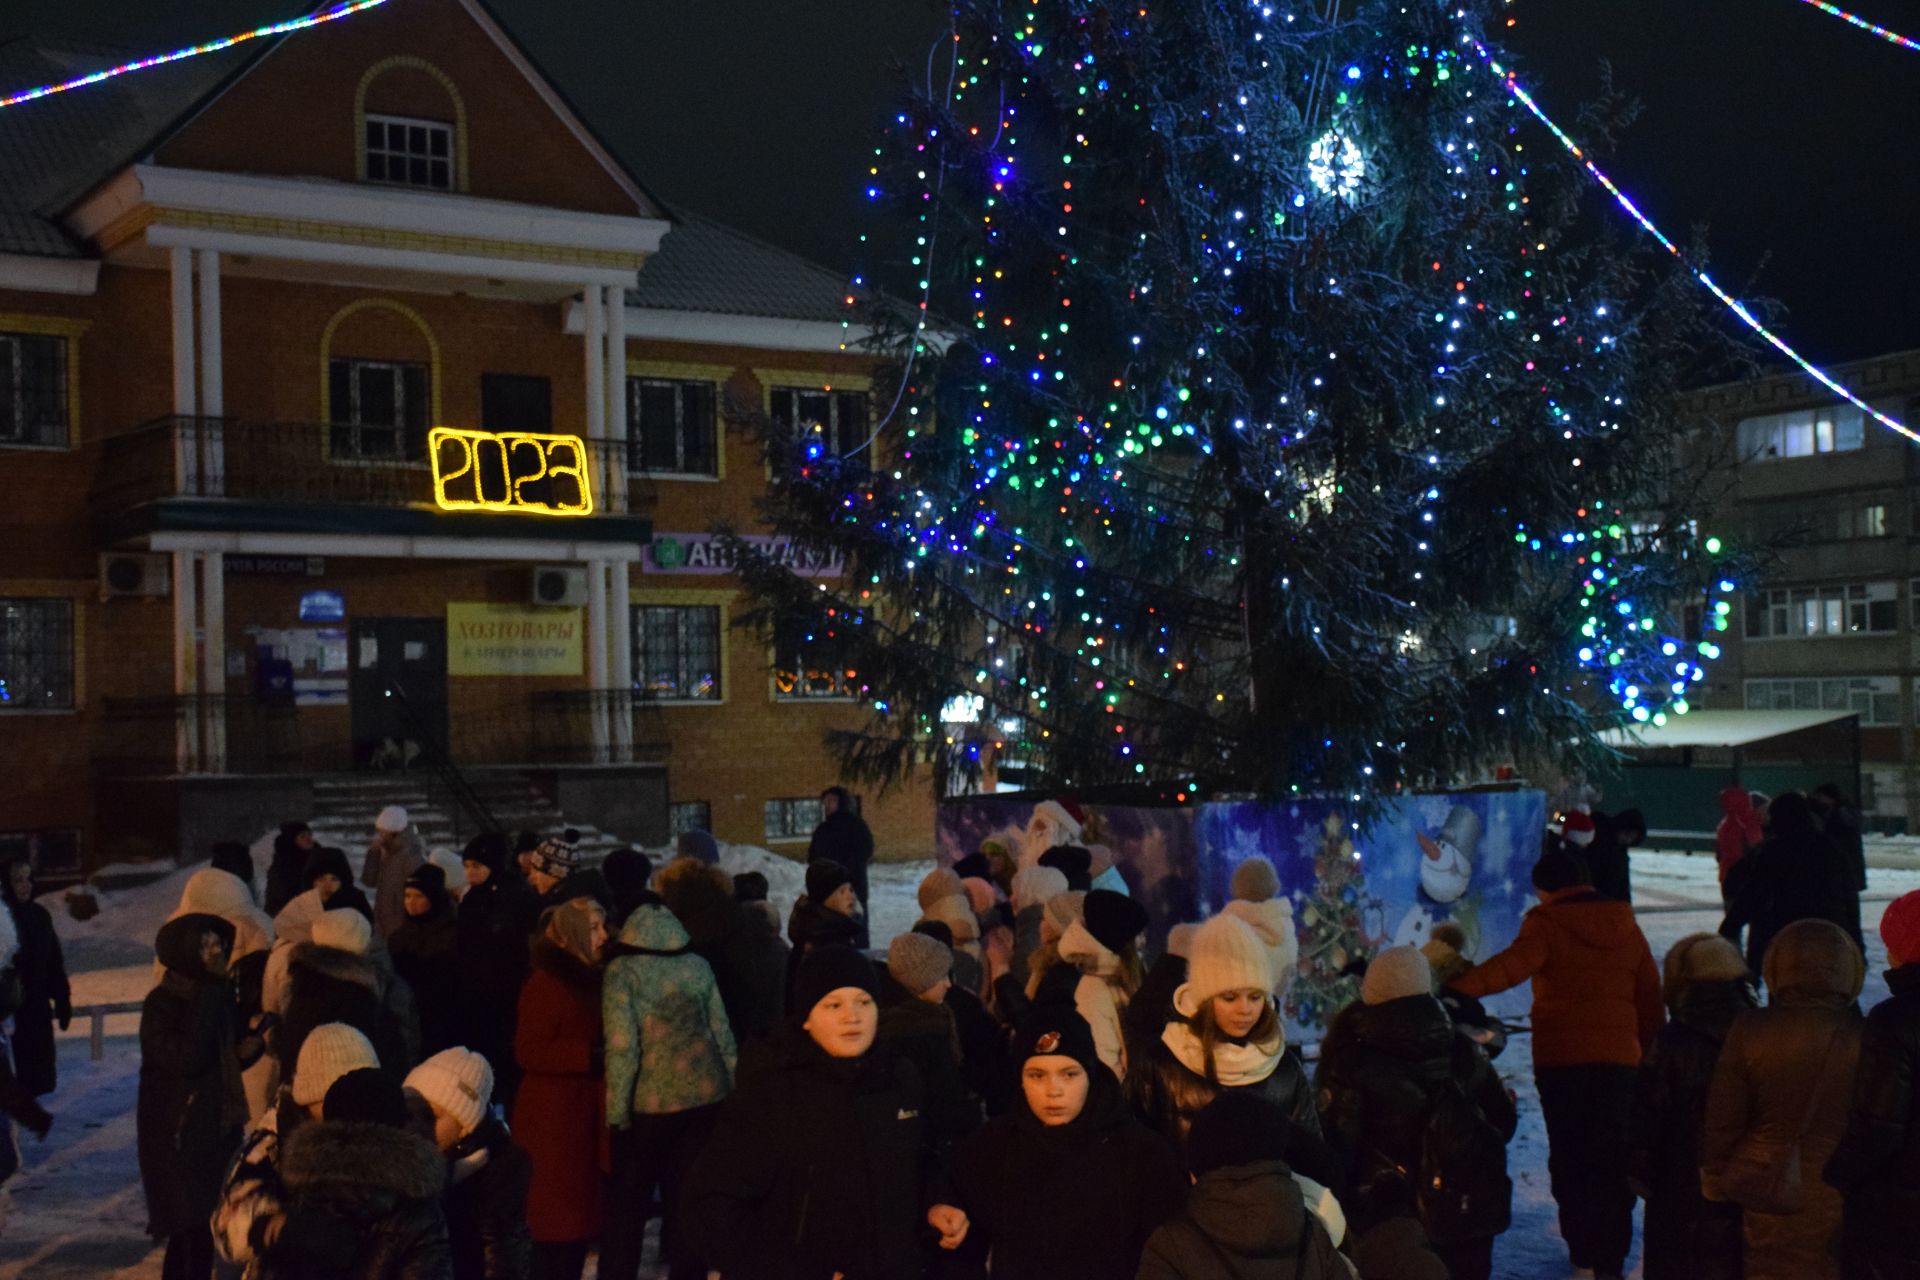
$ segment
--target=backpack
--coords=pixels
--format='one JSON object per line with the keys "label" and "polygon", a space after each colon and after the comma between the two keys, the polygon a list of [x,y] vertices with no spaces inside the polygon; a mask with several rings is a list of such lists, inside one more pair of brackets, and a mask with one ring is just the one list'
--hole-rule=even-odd
{"label": "backpack", "polygon": [[1506,1137],[1471,1100],[1457,1080],[1448,1079],[1429,1095],[1426,1121],[1421,1134],[1419,1164],[1414,1190],[1418,1219],[1435,1244],[1446,1245],[1500,1235],[1510,1223],[1512,1184],[1506,1173]]}

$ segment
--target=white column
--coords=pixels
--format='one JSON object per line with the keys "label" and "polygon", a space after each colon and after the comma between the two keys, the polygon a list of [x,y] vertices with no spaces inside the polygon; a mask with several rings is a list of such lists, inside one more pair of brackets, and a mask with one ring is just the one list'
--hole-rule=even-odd
{"label": "white column", "polygon": [[627,470],[625,446],[628,434],[626,388],[627,361],[624,287],[609,287],[604,290],[606,297],[605,434],[621,446],[610,453],[606,489],[605,509],[621,513],[626,511]]}
{"label": "white column", "polygon": [[624,762],[632,760],[634,718],[631,692],[633,684],[632,619],[630,600],[630,563],[624,559],[609,563],[609,606],[611,630],[609,687],[621,691],[611,702],[613,759]]}
{"label": "white column", "polygon": [[607,577],[605,561],[593,560],[587,562],[588,594],[586,633],[588,664],[588,688],[595,692],[592,701],[592,739],[596,760],[605,760],[609,739],[609,720],[604,699],[608,676]]}
{"label": "white column", "polygon": [[[191,418],[197,413],[195,387],[195,349],[193,319],[192,251],[182,246],[169,249],[173,394],[173,413],[180,418]],[[176,491],[183,494],[198,493],[198,463],[195,431],[191,423],[182,422],[175,429]]]}
{"label": "white column", "polygon": [[204,697],[203,768],[207,772],[223,773],[227,770],[226,744],[226,672],[224,605],[224,553],[215,551],[203,554],[200,605],[202,634],[200,681]]}
{"label": "white column", "polygon": [[[218,419],[224,415],[224,402],[220,254],[212,250],[198,250],[200,411],[208,419]],[[224,452],[223,429],[217,421],[205,424],[201,439],[207,496],[224,496]]]}
{"label": "white column", "polygon": [[584,287],[583,304],[585,339],[585,398],[586,402],[585,433],[590,441],[604,438],[604,285],[590,284]]}
{"label": "white column", "polygon": [[196,556],[193,552],[177,551],[172,554],[174,687],[177,700],[176,719],[176,764],[180,773],[196,768],[199,755],[199,714],[193,696],[197,691],[196,598],[195,586]]}

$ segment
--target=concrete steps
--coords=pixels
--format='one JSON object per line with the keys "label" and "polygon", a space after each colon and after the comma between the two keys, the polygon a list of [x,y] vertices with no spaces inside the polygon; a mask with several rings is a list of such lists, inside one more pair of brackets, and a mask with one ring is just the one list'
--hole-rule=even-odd
{"label": "concrete steps", "polygon": [[[429,849],[439,847],[457,851],[465,843],[461,833],[471,834],[464,824],[458,824],[445,802],[431,801],[425,779],[406,775],[371,775],[315,779],[314,812],[310,824],[319,843],[343,848],[355,859],[374,835],[373,821],[383,807],[396,804],[403,807]],[[488,773],[471,778],[472,786],[504,831],[531,830],[546,836],[571,827],[580,833],[579,849],[583,863],[596,865],[607,853],[628,843],[619,836],[585,823],[569,821],[538,786],[522,775]]]}

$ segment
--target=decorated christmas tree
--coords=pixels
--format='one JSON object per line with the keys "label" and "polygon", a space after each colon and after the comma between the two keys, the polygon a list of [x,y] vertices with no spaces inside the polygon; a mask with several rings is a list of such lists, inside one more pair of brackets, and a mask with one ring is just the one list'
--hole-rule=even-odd
{"label": "decorated christmas tree", "polygon": [[[873,707],[869,723],[834,739],[851,773],[896,778],[936,755],[944,779],[996,752],[1055,784],[1190,783],[1273,796],[1320,791],[1364,805],[1395,786],[1449,781],[1498,761],[1578,766],[1607,726],[1683,713],[1735,590],[1729,554],[1693,519],[1708,472],[1683,456],[1685,387],[1729,371],[1730,345],[1685,276],[1599,205],[1583,174],[1515,101],[1481,49],[1500,19],[1490,0],[1371,0],[1334,4],[963,0],[876,150],[869,190],[876,228],[897,230],[920,296],[859,318],[888,325],[894,384],[876,386],[867,431],[785,415],[764,424],[773,477],[768,519],[808,547],[845,556],[844,578],[804,579],[741,548],[744,575],[772,618],[830,643]],[[1614,113],[1597,108],[1580,121],[1583,142],[1607,148]]]}
{"label": "decorated christmas tree", "polygon": [[1286,1004],[1290,1015],[1300,1025],[1319,1027],[1359,996],[1361,978],[1347,972],[1353,961],[1371,960],[1382,940],[1379,903],[1368,894],[1362,859],[1357,855],[1347,822],[1336,812],[1322,823],[1319,846],[1314,850],[1314,889],[1297,913],[1300,945],[1297,977]]}

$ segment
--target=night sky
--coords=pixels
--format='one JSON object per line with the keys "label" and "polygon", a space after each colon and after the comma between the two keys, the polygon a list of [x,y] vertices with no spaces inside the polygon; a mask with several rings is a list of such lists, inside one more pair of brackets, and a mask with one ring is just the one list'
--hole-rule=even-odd
{"label": "night sky", "polygon": [[[1542,105],[1571,127],[1580,102],[1598,91],[1601,59],[1611,62],[1617,86],[1646,107],[1608,165],[1644,208],[1680,239],[1694,224],[1708,227],[1715,278],[1738,292],[1768,294],[1786,304],[1785,335],[1816,359],[1837,360],[1920,346],[1920,313],[1908,296],[1920,279],[1920,154],[1913,122],[1920,117],[1920,58],[1792,0],[1515,0],[1505,40]],[[858,177],[903,63],[921,66],[943,12],[921,0],[491,0],[495,9],[650,188],[670,203],[703,212],[837,268],[856,259]],[[6,0],[0,38],[38,31],[156,52],[287,14],[287,0]],[[1855,0],[1865,16],[1920,37],[1920,7],[1891,0]]]}

